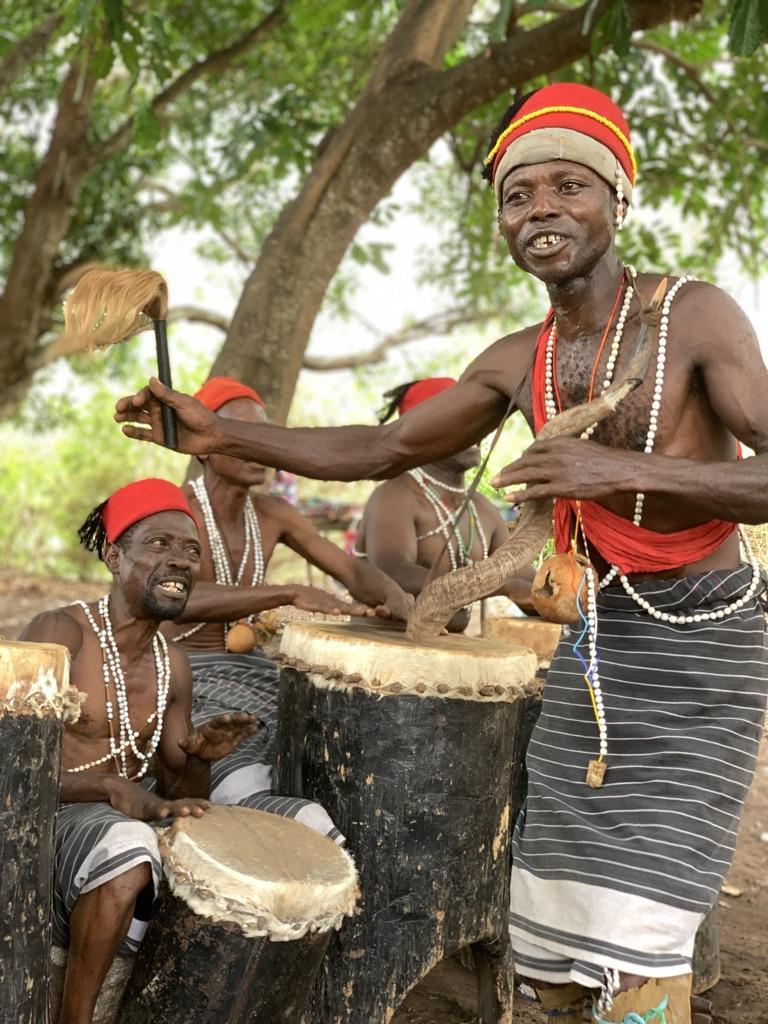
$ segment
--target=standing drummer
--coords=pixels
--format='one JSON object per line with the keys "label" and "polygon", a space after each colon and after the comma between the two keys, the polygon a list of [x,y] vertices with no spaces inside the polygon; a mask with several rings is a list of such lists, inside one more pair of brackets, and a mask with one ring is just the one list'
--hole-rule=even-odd
{"label": "standing drummer", "polygon": [[[188,652],[193,682],[193,720],[197,726],[222,712],[245,711],[255,714],[261,723],[258,732],[229,757],[217,763],[212,772],[211,802],[242,805],[291,817],[339,842],[344,841],[326,811],[314,802],[278,795],[274,790],[274,747],[279,685],[279,667],[257,646],[248,625],[259,612],[285,605],[330,615],[346,614],[406,618],[413,599],[380,570],[356,560],[322,536],[308,520],[282,497],[250,492],[265,481],[267,470],[257,463],[215,454],[201,457],[204,473],[184,489],[199,524],[202,549],[200,577],[181,615],[164,629],[168,637]],[[266,585],[265,571],[278,543],[285,544],[316,567],[341,582],[356,600],[352,605],[318,588],[293,584]],[[257,392],[230,377],[214,377],[195,395],[207,408],[225,418],[245,424],[266,423],[264,404]]]}
{"label": "standing drummer", "polygon": [[[418,596],[430,575],[440,575],[485,558],[503,544],[509,536],[507,525],[494,505],[481,494],[475,494],[469,501],[464,474],[479,465],[481,456],[480,446],[474,446],[438,462],[415,468],[380,485],[369,498],[359,525],[353,553],[390,576],[408,593]],[[385,404],[379,414],[379,423],[388,422],[396,413],[401,416],[428,399],[455,386],[457,381],[449,377],[434,377],[403,384],[384,393]],[[530,594],[533,570],[530,566],[508,581],[498,594],[509,598],[526,611],[533,611]],[[460,632],[468,626],[470,610],[466,608],[456,613],[448,625],[449,631]]]}
{"label": "standing drummer", "polygon": [[[591,605],[584,632],[587,646],[574,652],[564,640],[550,669],[541,715],[528,752],[529,797],[515,830],[510,925],[515,962],[556,1021],[580,1021],[584,992],[593,996],[596,1021],[690,1019],[690,962],[697,926],[714,901],[732,859],[741,809],[753,775],[768,693],[761,574],[746,545],[742,561],[736,524],[768,521],[768,374],[745,314],[716,286],[671,278],[648,376],[607,421],[579,438],[556,438],[536,443],[497,477],[513,502],[554,499],[557,550],[567,551],[574,539],[589,552],[604,585]],[[117,418],[148,424],[125,429],[130,436],[162,440],[159,397],[177,410],[182,450],[195,453],[223,452],[327,479],[387,478],[477,444],[501,419],[512,399],[535,431],[561,409],[582,403],[621,377],[641,325],[640,314],[661,278],[623,266],[614,238],[626,215],[637,173],[627,122],[607,96],[587,86],[559,83],[534,91],[510,108],[494,136],[485,169],[497,201],[499,227],[515,262],[546,285],[552,308],[545,321],[499,340],[474,361],[454,388],[385,426],[287,430],[272,426],[234,424],[158,384],[118,403]],[[757,457],[738,460],[736,438],[753,448]]]}
{"label": "standing drummer", "polygon": [[[98,550],[113,578],[109,595],[91,604],[80,602],[38,615],[22,632],[20,640],[64,644],[71,654],[71,683],[87,697],[77,723],[65,725],[54,869],[53,933],[55,946],[70,947],[59,1024],[90,1024],[100,988],[115,954],[135,954],[147,926],[149,911],[163,874],[155,831],[149,823],[174,815],[201,815],[208,806],[211,765],[228,755],[255,732],[256,719],[250,714],[219,715],[196,729],[191,722],[191,677],[184,652],[168,644],[159,632],[159,623],[182,613],[199,570],[201,546],[195,521],[182,490],[168,481],[153,479],[134,482],[116,492],[87,519],[79,535],[89,549]],[[156,787],[148,789],[150,765]]]}

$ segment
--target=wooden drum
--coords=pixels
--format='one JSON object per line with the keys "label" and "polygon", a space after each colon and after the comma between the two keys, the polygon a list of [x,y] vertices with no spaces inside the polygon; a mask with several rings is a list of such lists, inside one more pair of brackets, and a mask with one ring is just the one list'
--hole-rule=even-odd
{"label": "wooden drum", "polygon": [[460,636],[444,636],[433,642],[415,643],[394,630],[362,624],[292,623],[284,630],[277,741],[279,791],[321,802],[343,833],[361,874],[361,913],[333,938],[305,1019],[312,1024],[386,1024],[407,992],[442,958],[471,945],[479,968],[481,1017],[488,1024],[511,1021],[510,977],[506,958],[511,826],[518,809],[512,796],[513,774],[522,723],[521,708],[534,683],[536,656],[526,649]]}
{"label": "wooden drum", "polygon": [[63,722],[77,720],[80,712],[80,694],[68,685],[69,651],[61,645],[18,642],[0,642],[0,873],[0,1021],[16,1024],[46,1024],[49,1020],[48,993],[48,961],[50,948],[55,819],[58,799]]}
{"label": "wooden drum", "polygon": [[200,818],[179,818],[162,834],[161,847],[168,886],[157,902],[122,1003],[119,1024],[283,1024],[298,1024],[332,931],[354,910],[358,893],[356,873],[350,856],[328,839],[294,821],[246,808],[214,806]]}

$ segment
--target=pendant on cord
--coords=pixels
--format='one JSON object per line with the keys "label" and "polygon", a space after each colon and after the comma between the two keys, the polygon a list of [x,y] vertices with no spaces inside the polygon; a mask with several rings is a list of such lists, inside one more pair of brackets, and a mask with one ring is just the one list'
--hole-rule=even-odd
{"label": "pendant on cord", "polygon": [[555,555],[545,560],[537,572],[532,585],[532,601],[539,615],[547,621],[563,624],[572,624],[581,618],[577,600],[585,613],[587,609],[587,588],[585,584],[585,575],[590,566],[589,559],[574,550],[564,553]]}
{"label": "pendant on cord", "polygon": [[607,763],[604,761],[594,759],[589,762],[586,777],[586,783],[591,788],[600,788],[603,784],[607,769]]}

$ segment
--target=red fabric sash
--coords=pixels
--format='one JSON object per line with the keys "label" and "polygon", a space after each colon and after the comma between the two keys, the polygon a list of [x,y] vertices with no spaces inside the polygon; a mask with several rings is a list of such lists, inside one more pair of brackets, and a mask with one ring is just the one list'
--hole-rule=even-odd
{"label": "red fabric sash", "polygon": [[[608,563],[618,565],[622,573],[666,571],[703,559],[717,549],[737,528],[737,524],[718,519],[684,530],[663,534],[635,525],[596,502],[583,500],[580,504],[582,526],[589,542]],[[532,398],[534,429],[536,435],[546,421],[545,397],[546,343],[555,313],[550,309],[539,333],[532,374]],[[554,511],[555,550],[562,552],[569,550],[574,530],[577,502],[556,497]]]}

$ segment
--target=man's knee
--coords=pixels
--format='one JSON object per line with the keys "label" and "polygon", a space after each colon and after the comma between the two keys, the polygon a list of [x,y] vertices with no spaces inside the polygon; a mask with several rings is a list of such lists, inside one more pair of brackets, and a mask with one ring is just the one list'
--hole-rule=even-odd
{"label": "man's knee", "polygon": [[107,899],[115,906],[132,906],[141,892],[152,882],[152,872],[150,863],[145,862],[130,867],[124,872],[103,883],[91,891]]}

